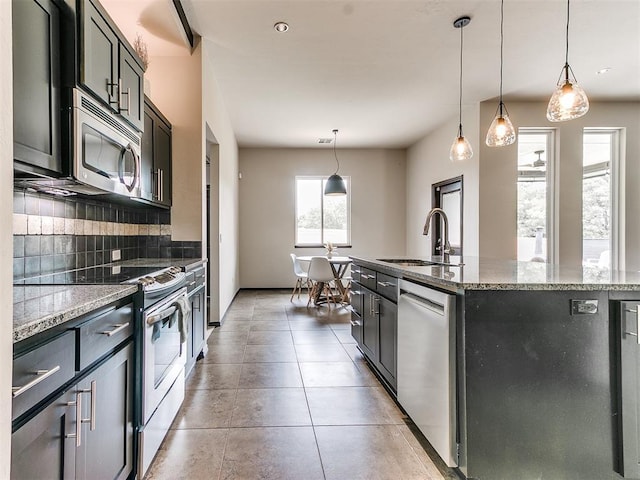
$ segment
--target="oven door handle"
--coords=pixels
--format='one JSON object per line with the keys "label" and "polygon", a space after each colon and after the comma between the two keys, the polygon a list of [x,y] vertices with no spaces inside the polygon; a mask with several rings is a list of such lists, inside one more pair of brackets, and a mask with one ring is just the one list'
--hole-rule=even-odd
{"label": "oven door handle", "polygon": [[164,310],[147,318],[146,322],[147,322],[148,327],[172,315],[176,312],[177,308],[178,307],[172,306]]}

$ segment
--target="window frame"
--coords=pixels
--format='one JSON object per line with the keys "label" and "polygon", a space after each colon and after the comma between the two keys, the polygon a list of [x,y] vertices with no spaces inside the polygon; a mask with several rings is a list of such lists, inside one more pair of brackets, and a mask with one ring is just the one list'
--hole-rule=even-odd
{"label": "window frame", "polygon": [[[324,216],[324,205],[325,201],[324,188],[325,184],[329,177],[325,175],[296,175],[294,179],[294,248],[323,248],[326,243],[325,237]],[[321,181],[320,210],[321,226],[320,230],[321,234],[321,243],[300,243],[298,237],[298,217],[299,219],[297,188],[298,180],[317,180]],[[351,248],[351,177],[342,175],[342,178],[346,181],[347,187],[346,199],[347,229],[347,243],[333,243],[334,247],[347,248]]]}
{"label": "window frame", "polygon": [[[556,128],[533,127],[520,127],[518,130],[518,141],[521,134],[528,135],[542,135],[546,136],[546,148],[545,146],[546,160],[545,178],[546,186],[546,220],[545,224],[547,253],[546,258],[547,263],[559,264],[559,227],[558,223],[559,213],[559,191],[557,184],[559,178],[558,171],[559,165],[557,161],[558,156],[556,139],[557,133]],[[517,194],[516,196],[516,210],[518,207]],[[515,181],[519,182],[518,177]],[[519,167],[516,163],[516,169]],[[516,250],[516,259],[518,254]]]}
{"label": "window frame", "polygon": [[[609,242],[611,254],[610,261],[611,270],[622,270],[625,262],[624,240],[625,236],[624,219],[623,213],[625,206],[624,171],[624,159],[622,147],[623,141],[624,129],[612,127],[611,128],[599,127],[584,127],[582,133],[582,144],[584,150],[584,138],[586,134],[604,134],[609,135],[611,139],[610,146],[610,190],[609,194],[611,213],[611,229]],[[584,182],[584,166],[581,181],[582,185]],[[582,241],[584,242],[584,230],[581,234]],[[584,217],[582,212],[581,225]]]}

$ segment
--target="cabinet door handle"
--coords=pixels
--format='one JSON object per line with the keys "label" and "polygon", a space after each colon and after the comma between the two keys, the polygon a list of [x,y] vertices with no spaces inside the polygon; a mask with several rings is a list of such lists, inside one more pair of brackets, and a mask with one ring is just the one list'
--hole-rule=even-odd
{"label": "cabinet door handle", "polygon": [[[122,83],[121,77],[118,81],[118,109],[120,113],[126,112],[129,116],[130,112],[130,99],[131,89],[128,87],[126,92],[123,92]],[[122,96],[127,95],[127,107],[125,108],[122,107],[123,101]]]}
{"label": "cabinet door handle", "polygon": [[160,201],[164,201],[164,173],[163,169],[159,169],[160,177],[160,183],[159,181],[160,187]]}
{"label": "cabinet door handle", "polygon": [[97,381],[92,379],[89,392],[91,396],[90,411],[90,416],[89,420],[90,426],[90,430],[93,431],[96,429],[96,410],[97,388]]}
{"label": "cabinet door handle", "polygon": [[356,321],[352,320],[351,323],[352,326],[356,327],[360,326],[360,322],[358,321]]}
{"label": "cabinet door handle", "polygon": [[15,398],[29,390],[46,379],[53,375],[60,370],[60,366],[58,365],[53,368],[49,370],[38,370],[33,372],[37,377],[23,386],[12,386],[12,398]]}
{"label": "cabinet door handle", "polygon": [[116,324],[112,326],[117,327],[112,330],[99,332],[101,333],[99,334],[104,334],[110,337],[121,331],[129,326],[130,324],[131,323],[127,322],[123,324]]}
{"label": "cabinet door handle", "polygon": [[376,309],[376,304],[379,308],[380,297],[373,297],[373,312],[371,312],[375,315],[379,315],[380,312],[378,307],[377,311]]}
{"label": "cabinet door handle", "polygon": [[633,309],[625,309],[625,311],[630,313],[634,313],[636,317],[636,333],[630,332],[624,330],[623,333],[625,335],[635,336],[637,340],[638,345],[640,345],[640,314],[637,308],[635,310]]}
{"label": "cabinet door handle", "polygon": [[68,402],[67,405],[76,407],[76,426],[74,434],[66,434],[65,438],[76,438],[76,447],[81,447],[82,421],[82,391],[78,391],[76,394],[76,398],[75,402]]}
{"label": "cabinet door handle", "polygon": [[106,86],[107,92],[109,99],[109,104],[117,104],[119,108],[119,103],[118,99],[114,99],[115,95],[114,94],[114,88],[119,88],[120,84],[111,82],[110,81],[107,77],[106,82]]}
{"label": "cabinet door handle", "polygon": [[377,281],[378,285],[382,287],[394,287],[397,286],[393,283],[389,282],[383,282]]}

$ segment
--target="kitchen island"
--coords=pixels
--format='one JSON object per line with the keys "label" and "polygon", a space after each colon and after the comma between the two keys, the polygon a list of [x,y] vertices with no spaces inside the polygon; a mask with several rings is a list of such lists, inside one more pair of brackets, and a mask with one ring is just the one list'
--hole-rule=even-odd
{"label": "kitchen island", "polygon": [[[414,345],[413,350],[421,350],[420,344],[407,342],[402,298],[415,297],[412,285],[448,295],[452,300],[450,336],[451,371],[441,376],[442,364],[434,364],[424,375],[432,380],[431,390],[442,390],[448,404],[441,420],[450,427],[450,449],[443,453],[429,432],[443,432],[429,424],[422,430],[446,463],[473,479],[605,479],[640,478],[638,466],[638,306],[640,302],[640,277],[635,273],[609,271],[596,268],[574,268],[538,263],[526,263],[452,256],[445,265],[441,258],[386,258],[382,260],[354,257],[354,311],[354,336],[367,357],[413,419],[410,407],[404,406],[402,392],[416,388],[403,383],[403,372],[415,370],[416,366],[403,364],[403,358],[422,358],[420,354],[407,356],[405,345]],[[381,352],[390,355],[390,338],[395,335],[397,376]],[[430,358],[428,350],[438,350],[442,344],[425,337],[423,358]],[[392,296],[387,292],[391,287],[398,299],[396,330],[388,323],[396,318]],[[372,346],[372,331],[376,336]]]}

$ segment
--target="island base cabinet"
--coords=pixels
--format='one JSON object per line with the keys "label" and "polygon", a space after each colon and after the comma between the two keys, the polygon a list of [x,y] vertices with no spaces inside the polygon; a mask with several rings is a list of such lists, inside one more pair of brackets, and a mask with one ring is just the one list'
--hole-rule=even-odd
{"label": "island base cabinet", "polygon": [[70,391],[63,394],[14,433],[11,438],[11,478],[16,480],[31,479],[69,479],[75,477],[76,459],[76,439],[70,435],[74,435],[76,422],[75,393]]}
{"label": "island base cabinet", "polygon": [[619,302],[619,317],[620,321],[617,334],[620,341],[620,370],[621,374],[620,388],[621,406],[620,425],[623,440],[622,451],[622,473],[625,479],[640,479],[640,336],[640,301],[632,302]]}
{"label": "island base cabinet", "polygon": [[[607,480],[622,478],[614,470],[618,462],[616,442],[617,403],[611,366],[615,363],[614,333],[610,325],[608,292],[596,291],[467,291],[464,298],[463,343],[464,356],[459,359],[459,415],[462,441],[460,467],[467,477],[480,480],[545,479]],[[572,313],[572,304],[577,300],[598,301],[598,308],[588,313]]]}

